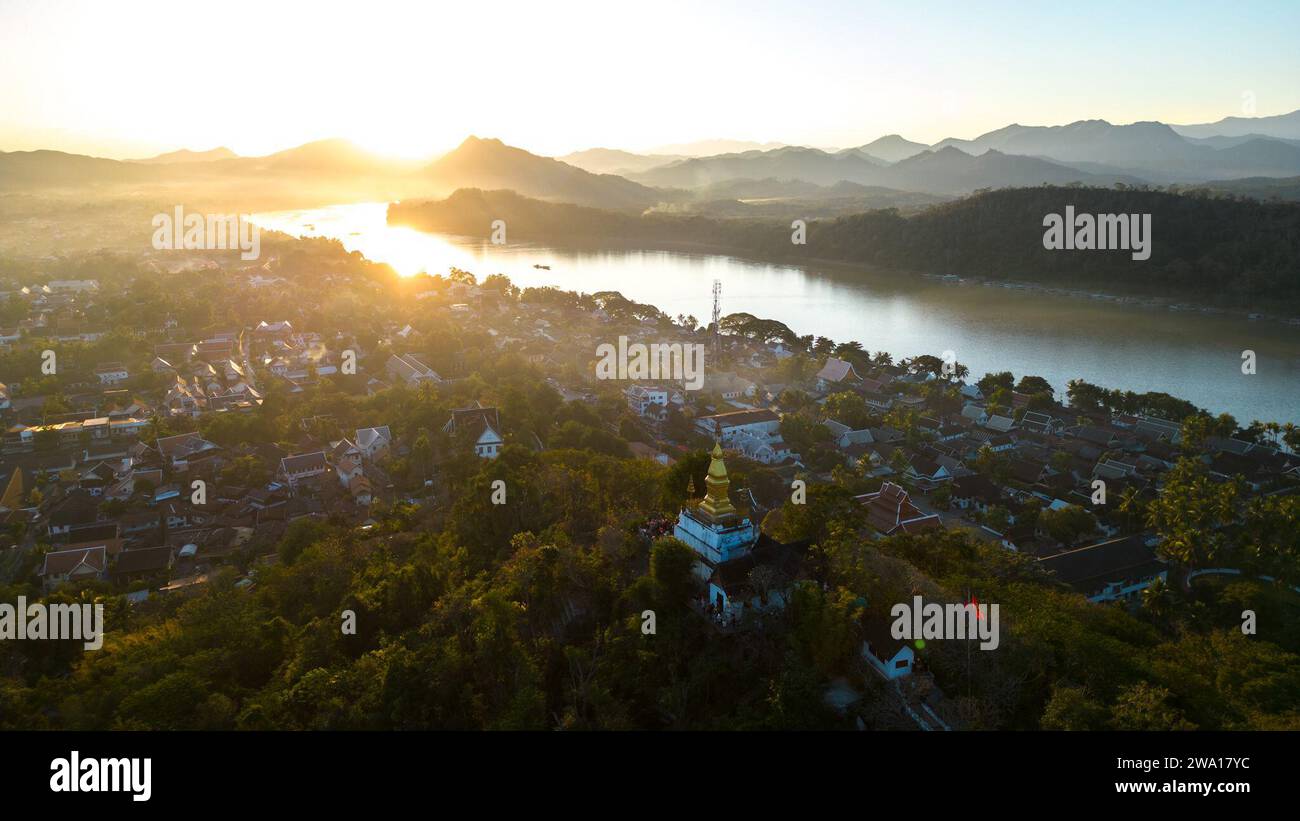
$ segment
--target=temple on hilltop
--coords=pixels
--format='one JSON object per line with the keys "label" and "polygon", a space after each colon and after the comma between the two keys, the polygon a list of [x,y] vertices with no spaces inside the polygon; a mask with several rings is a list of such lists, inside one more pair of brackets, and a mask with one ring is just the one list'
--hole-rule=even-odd
{"label": "temple on hilltop", "polygon": [[695,489],[693,478],[688,493],[689,499],[680,513],[673,535],[694,549],[709,566],[713,568],[747,555],[758,538],[758,529],[748,516],[736,509],[729,497],[730,484],[720,444],[715,443],[706,479],[706,495],[700,502],[694,502]]}
{"label": "temple on hilltop", "polygon": [[746,611],[760,612],[783,608],[794,582],[803,577],[803,555],[807,547],[806,541],[783,544],[762,533],[746,510],[738,510],[729,497],[730,484],[720,443],[715,443],[706,479],[706,494],[697,502],[694,480],[690,480],[687,503],[680,512],[673,535],[694,549],[698,556],[694,571],[703,584],[699,603],[708,615],[723,625],[736,625]]}

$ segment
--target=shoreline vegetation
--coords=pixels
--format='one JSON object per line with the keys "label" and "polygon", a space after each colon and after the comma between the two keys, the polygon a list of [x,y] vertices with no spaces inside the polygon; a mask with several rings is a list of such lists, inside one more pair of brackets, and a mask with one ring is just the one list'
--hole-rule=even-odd
{"label": "shoreline vegetation", "polygon": [[[776,220],[734,219],[650,213],[635,215],[527,198],[510,191],[459,190],[444,200],[394,202],[389,206],[388,222],[428,232],[487,237],[492,220],[506,220],[511,238],[569,248],[626,248],[724,254],[769,263],[802,266],[852,266],[851,274],[868,265],[873,271],[964,284],[978,284],[1171,310],[1238,314],[1244,318],[1300,323],[1300,205],[1142,190],[1045,186],[983,192],[906,217],[892,208],[807,223],[806,245],[793,244],[791,226]],[[1060,210],[1069,203],[1081,213],[1152,213],[1154,229],[1152,259],[1135,263],[1127,251],[1057,252],[1042,248],[1042,216]],[[1135,272],[1149,274],[1145,283],[1134,283]]]}

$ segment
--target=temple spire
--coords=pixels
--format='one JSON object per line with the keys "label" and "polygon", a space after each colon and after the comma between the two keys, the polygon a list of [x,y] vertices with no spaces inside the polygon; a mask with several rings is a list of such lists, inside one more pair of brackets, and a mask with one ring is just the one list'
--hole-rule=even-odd
{"label": "temple spire", "polygon": [[706,478],[706,496],[700,506],[700,510],[716,519],[728,515],[733,515],[737,513],[729,498],[729,480],[723,457],[723,452],[719,443],[715,443],[710,464]]}

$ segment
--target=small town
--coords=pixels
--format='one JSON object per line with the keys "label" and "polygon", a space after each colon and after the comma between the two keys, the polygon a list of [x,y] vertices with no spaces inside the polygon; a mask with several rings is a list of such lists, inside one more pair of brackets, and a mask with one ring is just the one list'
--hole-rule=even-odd
{"label": "small town", "polygon": [[[268,260],[252,264],[215,252],[152,253],[113,264],[118,273],[63,279],[34,275],[0,290],[3,438],[0,466],[0,583],[31,596],[121,598],[128,608],[169,610],[214,586],[248,591],[327,532],[362,544],[448,524],[473,509],[483,531],[501,531],[517,548],[516,509],[538,503],[492,463],[576,449],[638,465],[637,504],[606,509],[602,522],[570,524],[571,538],[608,545],[635,576],[654,572],[651,545],[670,537],[694,555],[685,603],[720,635],[764,631],[806,584],[829,592],[848,558],[828,555],[827,541],[978,545],[1094,607],[1149,608],[1189,594],[1199,576],[1297,583],[1296,555],[1252,542],[1250,533],[1296,527],[1300,464],[1296,427],[1215,417],[1163,393],[1140,395],[1004,372],[974,378],[952,354],[870,352],[859,342],[798,335],[777,320],[722,312],[715,288],[715,320],[674,317],[610,291],[590,294],[514,286],[507,277],[460,271],[406,279],[324,243],[275,237]],[[868,687],[884,686],[899,727],[934,731],[980,725],[984,719],[946,697],[931,668],[945,661],[890,633],[887,606],[921,590],[950,603],[974,601],[984,591],[951,589],[933,572],[881,601],[881,566],[851,594],[854,663],[838,665],[823,699],[842,715]],[[703,349],[704,379],[635,380],[598,367],[600,346],[628,342]],[[488,476],[503,476],[503,504],[483,485]],[[563,619],[577,619],[584,606],[574,601]]]}

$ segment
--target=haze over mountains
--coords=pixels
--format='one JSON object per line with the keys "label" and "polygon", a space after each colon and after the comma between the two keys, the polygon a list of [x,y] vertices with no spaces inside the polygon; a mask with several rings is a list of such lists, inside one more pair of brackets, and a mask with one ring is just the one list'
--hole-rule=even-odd
{"label": "haze over mountains", "polygon": [[1300,109],[1286,114],[1261,117],[1227,117],[1214,123],[1171,126],[1175,131],[1185,137],[1205,137],[1220,136],[1231,137],[1253,135],[1287,139],[1300,139]]}
{"label": "haze over mountains", "polygon": [[1233,191],[1286,197],[1297,185],[1275,181],[1300,177],[1300,111],[1274,117],[1228,118],[1218,123],[1178,126],[1155,122],[1115,125],[1102,120],[1084,120],[1060,126],[1009,125],[971,139],[949,138],[929,146],[893,133],[860,146],[837,150],[777,145],[698,156],[689,155],[700,147],[737,146],[735,141],[711,140],[644,155],[615,148],[594,148],[551,159],[489,138],[470,137],[452,151],[430,162],[395,160],[366,151],[343,139],[321,140],[262,157],[240,157],[224,147],[195,153],[184,149],[144,160],[117,161],[49,151],[0,153],[0,189],[18,189],[278,183],[324,186],[331,196],[402,198],[444,196],[459,188],[505,189],[543,200],[632,211],[666,207],[739,215],[774,211],[772,201],[824,204],[832,211],[918,205],[983,189],[1073,183],[1100,186],[1232,181]]}
{"label": "haze over mountains", "polygon": [[206,151],[194,151],[183,149],[158,155],[150,158],[134,160],[134,162],[146,164],[164,164],[198,162],[238,158],[237,154],[227,147],[219,147]]}
{"label": "haze over mountains", "polygon": [[688,143],[674,144],[656,147],[649,153],[691,157],[708,156],[727,153],[736,153],[754,150],[763,151],[784,148],[787,144],[779,142],[760,142],[725,139],[707,139]]}
{"label": "haze over mountains", "polygon": [[609,174],[597,174],[557,160],[532,154],[522,149],[508,146],[498,140],[469,137],[455,150],[435,161],[420,172],[438,187],[454,189],[469,187],[513,190],[526,195],[580,204],[617,208],[646,208],[663,199],[662,194],[623,177]]}

